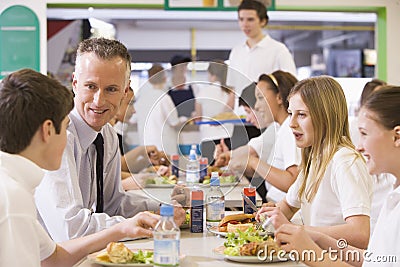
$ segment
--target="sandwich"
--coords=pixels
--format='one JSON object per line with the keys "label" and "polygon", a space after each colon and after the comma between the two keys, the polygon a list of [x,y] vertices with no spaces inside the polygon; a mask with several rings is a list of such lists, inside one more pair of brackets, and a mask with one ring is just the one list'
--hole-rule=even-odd
{"label": "sandwich", "polygon": [[243,214],[236,214],[228,215],[223,218],[219,224],[218,229],[218,231],[223,232],[235,232],[239,229],[240,231],[244,231],[248,229],[249,227],[253,226],[252,220],[255,216],[252,214],[245,214],[241,213]]}

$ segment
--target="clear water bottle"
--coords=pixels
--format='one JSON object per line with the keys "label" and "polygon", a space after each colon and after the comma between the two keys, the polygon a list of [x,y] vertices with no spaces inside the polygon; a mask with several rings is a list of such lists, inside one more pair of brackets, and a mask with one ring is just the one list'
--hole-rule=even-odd
{"label": "clear water bottle", "polygon": [[194,145],[190,151],[189,158],[189,160],[186,166],[186,181],[189,186],[193,185],[194,183],[198,183],[200,179],[200,167],[198,158],[196,152],[196,146]]}
{"label": "clear water bottle", "polygon": [[170,205],[162,204],[160,211],[161,219],[156,226],[153,233],[154,239],[154,266],[179,266],[180,236],[180,230],[175,223],[173,217],[174,207]]}
{"label": "clear water bottle", "polygon": [[212,172],[210,183],[210,189],[206,197],[206,222],[207,228],[214,227],[218,226],[220,222],[225,216],[225,200],[224,195],[220,188],[220,181],[219,177],[218,172]]}

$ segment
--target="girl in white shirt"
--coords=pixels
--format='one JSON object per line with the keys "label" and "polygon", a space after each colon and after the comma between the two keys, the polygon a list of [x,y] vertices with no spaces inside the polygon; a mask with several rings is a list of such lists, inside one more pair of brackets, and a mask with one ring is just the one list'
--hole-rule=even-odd
{"label": "girl in white shirt", "polygon": [[290,126],[295,137],[297,146],[302,150],[300,173],[294,184],[290,187],[285,199],[274,208],[263,208],[258,214],[265,212],[267,216],[271,216],[275,229],[288,221],[300,209],[305,227],[325,233],[336,238],[345,238],[348,243],[365,248],[368,244],[370,232],[370,210],[372,195],[372,180],[368,172],[362,155],[356,151],[350,139],[347,106],[344,93],[338,82],[328,76],[323,76],[303,80],[294,86],[288,98],[289,102]]}
{"label": "girl in white shirt", "polygon": [[267,193],[267,200],[277,202],[284,198],[285,194],[298,175],[299,153],[289,127],[287,107],[288,107],[287,98],[291,88],[296,84],[297,80],[293,75],[288,72],[278,70],[270,74],[262,74],[259,78],[255,92],[256,100],[255,109],[260,118],[260,125],[267,126],[274,122],[281,127],[277,130],[275,128],[274,147],[270,153],[267,161],[260,160],[258,155],[249,154],[247,158],[236,158],[232,157],[230,164],[234,170],[239,170],[243,169],[249,175],[256,173],[266,181]]}
{"label": "girl in white shirt", "polygon": [[[342,253],[352,253],[360,258],[352,257],[345,259],[348,263],[341,261],[333,261],[329,256],[322,257],[317,261],[302,259],[305,263],[314,266],[349,266],[348,262],[353,266],[397,266],[400,259],[400,247],[398,243],[400,228],[400,179],[400,116],[398,110],[400,103],[400,87],[391,86],[373,93],[360,109],[358,127],[361,135],[358,150],[366,157],[368,170],[371,174],[390,173],[396,177],[395,190],[389,194],[383,206],[366,252],[351,246],[342,246]],[[287,251],[295,250],[300,254],[305,251],[314,251],[316,255],[320,255],[329,248],[338,249],[339,242],[329,236],[297,226],[286,224],[279,228],[275,234],[276,239],[283,249]]]}

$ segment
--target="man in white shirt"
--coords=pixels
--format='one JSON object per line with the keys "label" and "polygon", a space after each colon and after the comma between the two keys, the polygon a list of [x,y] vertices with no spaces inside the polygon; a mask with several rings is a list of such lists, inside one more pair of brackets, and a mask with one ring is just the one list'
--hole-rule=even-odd
{"label": "man in white shirt", "polygon": [[261,74],[271,73],[277,70],[281,70],[289,72],[296,76],[296,67],[293,58],[288,49],[284,44],[273,39],[268,34],[264,34],[263,30],[268,23],[268,17],[265,6],[260,2],[253,0],[243,0],[238,8],[238,16],[239,26],[248,39],[245,42],[237,45],[232,49],[229,58],[229,67],[227,81],[227,85],[234,88],[238,97],[241,93],[241,91],[247,85],[252,82],[256,82]]}
{"label": "man in white shirt", "polygon": [[[41,183],[36,190],[35,198],[39,216],[43,225],[55,241],[62,241],[94,233],[116,224],[142,211],[148,210],[153,211],[158,210],[158,202],[152,199],[140,196],[136,193],[124,191],[121,185],[121,164],[118,138],[113,128],[108,122],[114,117],[129,89],[131,58],[127,48],[120,42],[103,38],[92,38],[81,42],[78,48],[75,69],[72,83],[75,107],[69,115],[70,123],[68,127],[67,145],[63,155],[60,170],[47,172]],[[185,218],[185,211],[181,209],[176,209],[177,222],[183,222]],[[103,154],[99,146],[97,141],[103,141]]]}

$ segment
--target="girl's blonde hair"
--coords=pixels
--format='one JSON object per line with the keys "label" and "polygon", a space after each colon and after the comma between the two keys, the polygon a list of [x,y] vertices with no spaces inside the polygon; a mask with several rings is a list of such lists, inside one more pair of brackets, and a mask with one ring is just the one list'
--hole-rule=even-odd
{"label": "girl's blonde hair", "polygon": [[[300,200],[304,194],[306,200],[310,203],[315,196],[319,186],[327,168],[335,153],[342,147],[347,147],[354,151],[355,157],[363,158],[355,149],[350,139],[347,104],[344,93],[339,83],[329,76],[320,76],[303,80],[296,84],[292,89],[288,98],[299,93],[303,101],[308,108],[314,129],[314,145],[302,149],[301,156],[300,172],[303,176],[303,180],[298,195]],[[306,189],[307,179],[311,185]],[[310,175],[311,163],[313,168],[312,175]]]}

